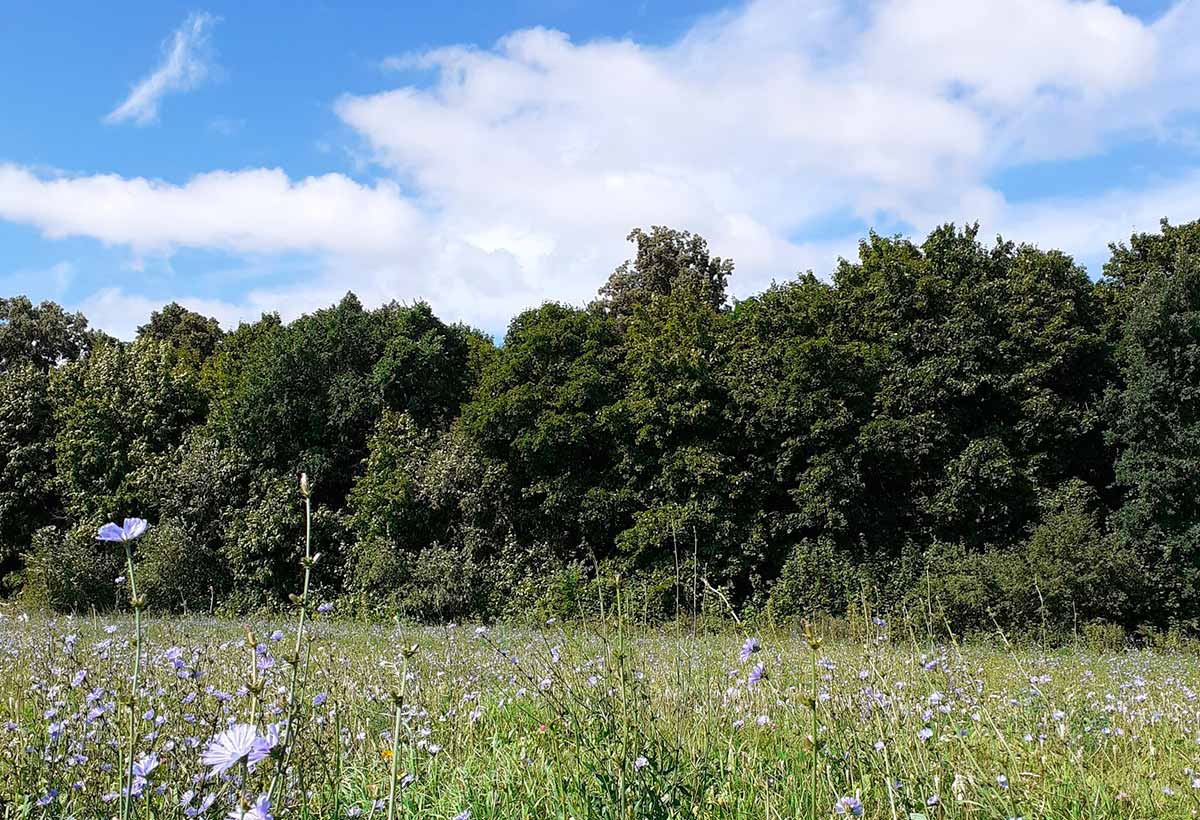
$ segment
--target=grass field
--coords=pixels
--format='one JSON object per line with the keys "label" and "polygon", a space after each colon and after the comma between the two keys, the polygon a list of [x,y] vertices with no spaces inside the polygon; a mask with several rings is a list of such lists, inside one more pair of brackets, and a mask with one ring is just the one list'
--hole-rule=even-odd
{"label": "grass field", "polygon": [[[878,621],[862,625],[855,637],[821,642],[800,632],[650,630],[601,625],[424,628],[339,622],[321,614],[307,624],[295,664],[296,623],[185,619],[145,621],[131,736],[129,700],[135,647],[132,619],[29,617],[9,608],[0,624],[1,801],[4,817],[221,817],[590,818],[791,818],[853,816],[884,818],[981,818],[1188,817],[1200,811],[1200,666],[1190,653],[1007,650],[1002,646],[935,646]],[[238,723],[253,744],[240,749],[231,733],[220,748],[213,740]],[[217,757],[229,767],[213,775]]]}

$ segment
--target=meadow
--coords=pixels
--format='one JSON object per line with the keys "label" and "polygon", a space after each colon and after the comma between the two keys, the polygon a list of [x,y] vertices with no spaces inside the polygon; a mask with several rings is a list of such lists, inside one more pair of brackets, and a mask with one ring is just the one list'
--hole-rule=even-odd
{"label": "meadow", "polygon": [[[139,628],[130,617],[54,617],[7,608],[0,622],[1,803],[4,817],[274,818],[791,818],[856,816],[872,818],[999,818],[1188,817],[1200,811],[1200,663],[1187,651],[1012,648],[997,642],[946,645],[873,617],[843,624],[836,639],[800,627],[753,631],[739,625],[699,630],[678,623],[655,629],[625,624],[616,612],[595,623],[434,627],[342,621],[326,606],[311,606],[312,618],[237,622],[206,618],[146,619]],[[139,649],[137,689],[130,685]]]}

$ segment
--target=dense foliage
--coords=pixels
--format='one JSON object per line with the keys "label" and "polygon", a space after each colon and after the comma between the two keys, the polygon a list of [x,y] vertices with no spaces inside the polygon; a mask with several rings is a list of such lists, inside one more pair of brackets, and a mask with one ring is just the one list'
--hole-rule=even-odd
{"label": "dense foliage", "polygon": [[19,297],[0,301],[0,562],[8,591],[66,609],[113,606],[111,555],[82,536],[107,520],[143,514],[157,527],[144,543],[148,604],[159,609],[276,608],[297,585],[304,524],[294,476],[306,470],[314,485],[313,549],[322,553],[312,584],[365,614],[399,611],[415,618],[491,617],[531,611],[567,616],[611,605],[617,592],[646,619],[734,611],[780,617],[863,606],[923,613],[929,622],[957,629],[1036,628],[1065,632],[1100,620],[1127,628],[1197,627],[1200,579],[1200,224],[1164,224],[1116,246],[1098,282],[1061,252],[978,237],[977,227],[940,226],[921,243],[871,234],[826,282],[806,273],[737,303],[726,294],[734,262],[713,256],[701,237],[661,227],[629,234],[637,253],[616,270],[590,306],[544,304],[515,316],[501,345],[475,329],[443,323],[424,303],[365,309],[354,296],[285,325],[275,314],[229,331],[175,303],[154,314],[129,344],[89,330],[84,317]]}

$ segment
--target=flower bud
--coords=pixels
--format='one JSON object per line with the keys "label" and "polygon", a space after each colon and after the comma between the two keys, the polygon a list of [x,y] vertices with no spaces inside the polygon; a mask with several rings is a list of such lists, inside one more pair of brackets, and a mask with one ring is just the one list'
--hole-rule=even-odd
{"label": "flower bud", "polygon": [[301,472],[299,479],[299,485],[300,491],[303,497],[308,498],[310,495],[310,489],[308,477],[306,472]]}

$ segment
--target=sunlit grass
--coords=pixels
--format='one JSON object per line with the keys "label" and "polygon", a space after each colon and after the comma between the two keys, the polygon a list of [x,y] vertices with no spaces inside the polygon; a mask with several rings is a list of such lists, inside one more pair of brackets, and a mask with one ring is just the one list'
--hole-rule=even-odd
{"label": "sunlit grass", "polygon": [[[161,762],[131,809],[136,817],[184,817],[210,794],[217,798],[204,816],[223,817],[243,798],[263,794],[277,774],[282,785],[273,796],[274,817],[387,816],[393,759],[397,769],[396,817],[495,818],[588,817],[804,817],[863,807],[864,817],[1177,817],[1199,809],[1200,669],[1190,654],[1007,651],[994,646],[927,646],[893,637],[887,626],[870,627],[859,641],[842,640],[813,649],[799,632],[760,634],[762,649],[743,662],[738,655],[746,633],[618,629],[613,625],[519,628],[399,627],[331,622],[320,617],[309,625],[299,672],[294,748],[285,776],[280,753],[249,771],[239,768],[209,779],[198,757],[212,736],[232,722],[255,722],[253,680],[263,681],[257,723],[263,730],[286,713],[290,666],[279,658],[294,638],[283,621],[239,625],[205,618],[145,622],[137,754],[155,753]],[[134,627],[130,620],[36,616],[1,620],[4,749],[0,778],[5,817],[106,817],[115,815],[124,719],[114,693],[128,685]],[[405,660],[409,669],[396,741],[392,735]],[[767,674],[756,686],[746,684],[750,670],[761,661]]]}

